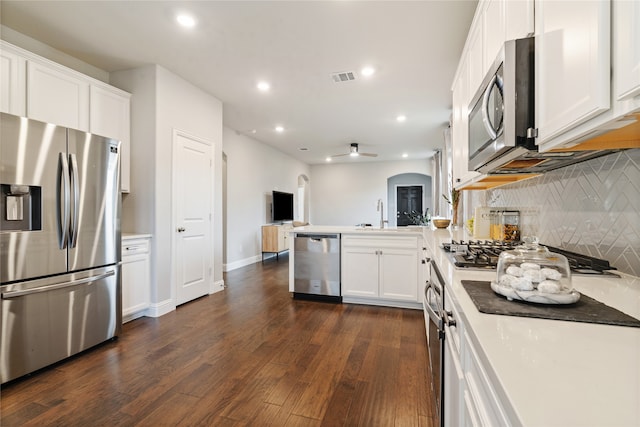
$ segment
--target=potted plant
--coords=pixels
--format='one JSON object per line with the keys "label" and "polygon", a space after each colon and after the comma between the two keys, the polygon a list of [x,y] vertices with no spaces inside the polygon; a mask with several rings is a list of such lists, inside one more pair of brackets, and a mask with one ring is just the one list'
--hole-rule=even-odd
{"label": "potted plant", "polygon": [[429,211],[429,208],[427,208],[424,213],[413,211],[409,212],[404,212],[404,213],[412,223],[413,225],[424,226],[429,225],[431,219]]}

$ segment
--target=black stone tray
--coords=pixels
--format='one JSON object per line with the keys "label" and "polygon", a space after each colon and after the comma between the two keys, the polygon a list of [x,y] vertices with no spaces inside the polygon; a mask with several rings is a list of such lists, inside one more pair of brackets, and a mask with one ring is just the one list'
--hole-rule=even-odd
{"label": "black stone tray", "polygon": [[530,303],[525,301],[509,300],[505,297],[494,292],[489,281],[479,281],[461,280],[462,284],[479,311],[483,313],[547,319],[602,324],[635,327],[640,327],[640,320],[626,314],[616,309],[606,305],[588,296],[581,294],[580,298],[576,303],[563,305]]}

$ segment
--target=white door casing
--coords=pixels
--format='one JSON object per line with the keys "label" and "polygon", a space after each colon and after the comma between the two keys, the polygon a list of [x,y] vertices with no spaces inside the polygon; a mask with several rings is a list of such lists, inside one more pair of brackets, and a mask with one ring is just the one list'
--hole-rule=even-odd
{"label": "white door casing", "polygon": [[212,215],[213,187],[213,148],[212,143],[179,130],[174,129],[173,136],[173,214],[174,222],[173,245],[174,283],[176,291],[176,306],[208,294],[213,275],[212,267],[213,257]]}

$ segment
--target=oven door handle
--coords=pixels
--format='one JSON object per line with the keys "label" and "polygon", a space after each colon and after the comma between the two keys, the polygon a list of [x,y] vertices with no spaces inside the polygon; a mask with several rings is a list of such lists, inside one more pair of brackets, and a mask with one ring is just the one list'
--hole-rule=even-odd
{"label": "oven door handle", "polygon": [[[431,303],[434,299],[438,299],[437,293],[430,282],[425,289],[426,302],[425,300],[425,309],[429,316],[430,320],[434,322],[439,330],[443,330],[443,320],[441,314],[435,310],[436,308],[432,307]],[[433,294],[432,298],[429,297]]]}

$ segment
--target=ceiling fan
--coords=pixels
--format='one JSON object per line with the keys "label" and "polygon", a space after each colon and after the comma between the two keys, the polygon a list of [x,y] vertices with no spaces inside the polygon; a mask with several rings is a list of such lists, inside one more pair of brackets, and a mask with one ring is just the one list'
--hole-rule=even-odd
{"label": "ceiling fan", "polygon": [[352,157],[364,156],[369,157],[377,157],[378,155],[374,153],[363,153],[359,152],[358,143],[351,143],[350,145],[350,149],[349,153],[333,155],[331,156],[332,158],[337,157],[346,156],[348,155]]}

